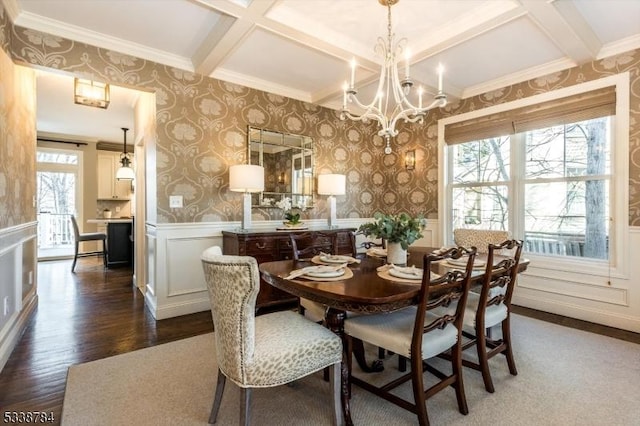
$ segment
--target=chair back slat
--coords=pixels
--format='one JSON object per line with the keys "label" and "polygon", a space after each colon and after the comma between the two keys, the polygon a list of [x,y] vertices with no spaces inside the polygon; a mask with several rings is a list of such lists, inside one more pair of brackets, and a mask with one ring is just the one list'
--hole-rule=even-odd
{"label": "chair back slat", "polygon": [[[519,264],[523,247],[523,241],[514,239],[512,240],[507,240],[499,244],[489,244],[488,249],[487,263],[480,298],[481,303],[488,307],[504,303],[509,309],[518,271]],[[504,253],[500,256],[509,256],[495,261],[496,253]],[[478,314],[483,314],[479,308]]]}
{"label": "chair back slat", "polygon": [[292,249],[292,255],[294,260],[298,260],[306,258],[310,258],[322,252],[325,253],[336,254],[337,244],[337,233],[326,233],[319,231],[313,231],[300,234],[293,233],[289,235]]}
{"label": "chair back slat", "polygon": [[[476,248],[455,247],[441,253],[425,255],[423,259],[423,276],[412,341],[412,351],[421,351],[423,335],[435,329],[443,329],[451,323],[458,329],[458,339],[461,339],[462,321],[470,283],[470,279],[476,254]],[[431,265],[435,262],[439,262],[449,259],[461,259],[464,255],[468,260],[464,271],[458,270],[451,270],[438,277],[431,278]],[[430,318],[435,314],[437,315],[425,325],[426,312],[431,312]]]}

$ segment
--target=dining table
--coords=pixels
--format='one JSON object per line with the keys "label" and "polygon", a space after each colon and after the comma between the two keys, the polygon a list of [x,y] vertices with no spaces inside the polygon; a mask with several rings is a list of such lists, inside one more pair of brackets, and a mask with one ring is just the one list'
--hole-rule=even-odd
{"label": "dining table", "polygon": [[[419,293],[421,286],[421,278],[402,278],[385,273],[386,258],[366,255],[357,259],[347,265],[350,273],[333,278],[311,278],[306,276],[290,277],[291,273],[318,264],[317,256],[311,259],[271,261],[259,264],[259,269],[262,277],[268,284],[297,296],[325,305],[325,325],[343,339],[344,355],[341,372],[341,399],[344,418],[347,425],[351,425],[349,371],[348,366],[351,361],[346,358],[348,342],[344,334],[344,322],[348,314],[371,314],[392,312],[418,303]],[[424,256],[438,249],[433,247],[409,247],[407,265],[422,269]],[[368,366],[363,355],[358,357],[358,352],[354,352],[356,360],[364,372],[382,371],[382,367],[379,361]],[[441,262],[432,263],[432,272],[441,275],[450,270],[461,268]],[[472,269],[471,286],[480,286],[485,273],[485,267]],[[519,270],[526,271],[529,261],[521,259]],[[487,254],[479,253],[476,257],[476,262],[481,265]],[[495,262],[500,261],[500,256],[496,256]]]}

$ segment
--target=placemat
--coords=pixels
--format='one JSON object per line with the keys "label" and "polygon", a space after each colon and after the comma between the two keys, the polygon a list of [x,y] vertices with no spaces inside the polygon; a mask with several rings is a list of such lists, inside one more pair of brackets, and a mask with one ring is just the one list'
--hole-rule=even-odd
{"label": "placemat", "polygon": [[414,279],[407,279],[393,276],[389,274],[388,269],[386,269],[381,271],[377,271],[377,275],[382,278],[391,281],[404,283],[417,284],[421,284],[422,278]]}

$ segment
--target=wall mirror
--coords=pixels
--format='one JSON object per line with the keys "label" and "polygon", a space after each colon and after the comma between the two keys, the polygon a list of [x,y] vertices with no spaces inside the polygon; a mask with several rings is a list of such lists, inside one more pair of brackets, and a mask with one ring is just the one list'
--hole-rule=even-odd
{"label": "wall mirror", "polygon": [[303,209],[313,207],[314,178],[314,152],[313,139],[308,136],[278,132],[276,131],[252,127],[248,127],[248,163],[263,166],[265,170],[265,190],[261,193],[253,194],[252,207],[278,207],[276,203],[280,202],[285,197],[290,197],[292,206]]}

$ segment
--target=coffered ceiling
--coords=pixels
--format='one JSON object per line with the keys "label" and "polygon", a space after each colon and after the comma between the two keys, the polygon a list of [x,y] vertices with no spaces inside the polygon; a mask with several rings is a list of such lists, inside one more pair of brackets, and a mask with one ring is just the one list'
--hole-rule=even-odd
{"label": "coffered ceiling", "polygon": [[[387,9],[374,0],[62,0],[3,0],[7,10],[16,24],[133,55],[243,85],[338,109],[341,102],[341,87],[349,75],[349,60],[357,60],[356,86],[363,97],[372,96],[381,61],[373,50],[377,37],[387,35]],[[445,67],[444,90],[451,99],[464,98],[583,63],[640,47],[640,0],[401,0],[392,8],[393,28],[397,38],[406,38],[411,54],[411,76],[432,94],[437,83],[436,69],[440,62]]]}

